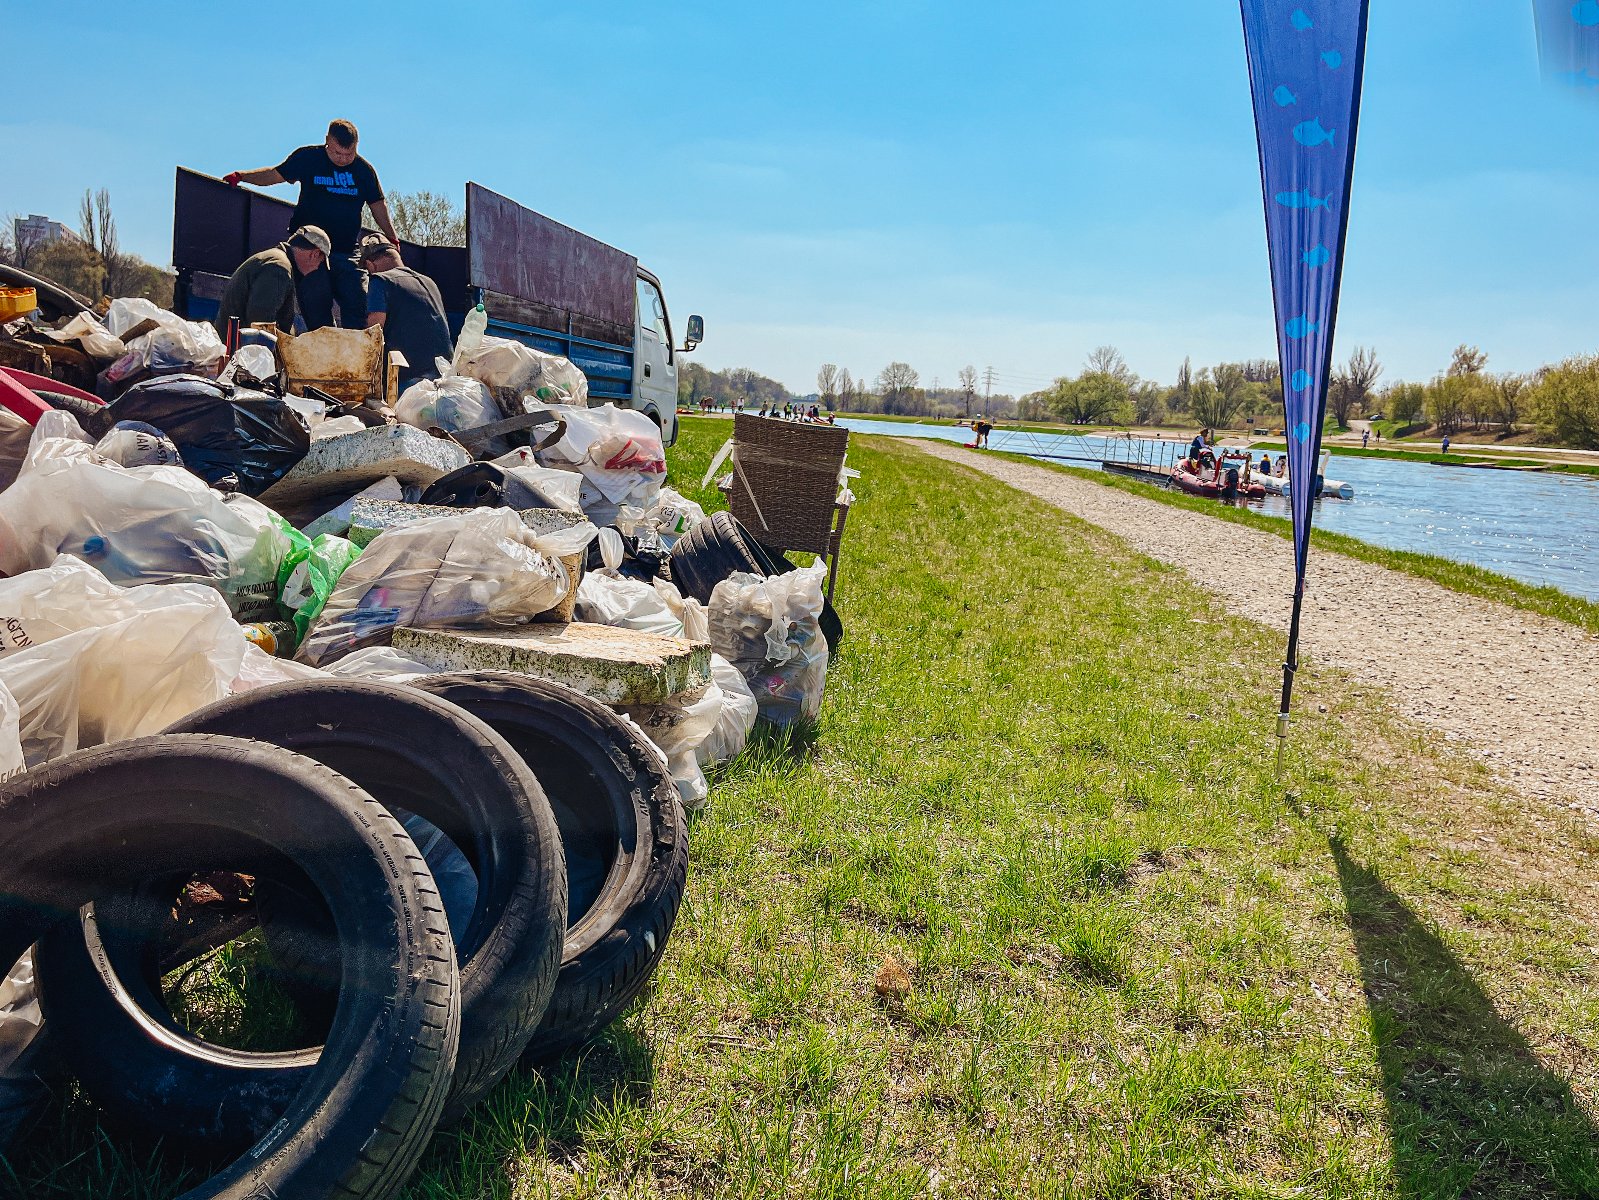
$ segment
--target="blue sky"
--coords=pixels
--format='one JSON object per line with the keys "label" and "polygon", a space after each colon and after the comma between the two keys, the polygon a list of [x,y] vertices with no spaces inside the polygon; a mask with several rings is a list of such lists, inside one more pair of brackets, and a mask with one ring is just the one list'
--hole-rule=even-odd
{"label": "blue sky", "polygon": [[[71,222],[84,187],[109,187],[125,245],[163,264],[170,256],[172,168],[179,163],[215,173],[276,163],[293,146],[318,141],[330,116],[350,116],[387,189],[458,191],[469,177],[636,254],[662,277],[677,328],[690,310],[707,318],[706,365],[756,367],[803,393],[824,360],[869,377],[894,358],[950,385],[961,365],[994,366],[1001,391],[1030,391],[1108,341],[1144,376],[1169,381],[1186,354],[1198,364],[1275,354],[1256,152],[1238,12],[1227,0],[970,4],[928,2],[673,5],[459,6],[392,0],[271,14],[253,6],[125,3],[95,21],[61,6],[7,6],[5,40],[27,50],[36,103],[0,116],[0,212],[41,212]],[[1495,370],[1522,369],[1595,348],[1599,111],[1540,87],[1528,4],[1374,4],[1338,346],[1375,345],[1391,379],[1430,377],[1462,340],[1481,344]]]}

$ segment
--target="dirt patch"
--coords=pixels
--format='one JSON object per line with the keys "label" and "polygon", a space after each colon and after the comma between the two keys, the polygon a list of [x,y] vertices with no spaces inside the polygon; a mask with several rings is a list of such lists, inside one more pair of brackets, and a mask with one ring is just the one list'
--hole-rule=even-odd
{"label": "dirt patch", "polygon": [[[1599,820],[1599,637],[1558,621],[1446,589],[1432,582],[1320,549],[1312,555],[1302,624],[1301,651],[1388,690],[1397,713],[1445,734],[1522,794],[1556,800]],[[1293,579],[1289,545],[1278,537],[1038,467],[975,454],[957,447],[929,442],[918,445],[932,455],[974,468],[1117,535],[1139,552],[1181,569],[1232,612],[1282,630],[1287,628]],[[1213,570],[1189,571],[1190,565],[1225,563],[1232,586],[1221,587]]]}

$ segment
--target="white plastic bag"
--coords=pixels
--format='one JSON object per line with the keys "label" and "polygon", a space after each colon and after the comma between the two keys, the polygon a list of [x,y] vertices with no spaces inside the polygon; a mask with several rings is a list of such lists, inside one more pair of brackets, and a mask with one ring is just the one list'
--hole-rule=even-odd
{"label": "white plastic bag", "polygon": [[0,781],[24,769],[25,763],[20,740],[20,707],[8,688],[0,683]]}
{"label": "white plastic bag", "polygon": [[387,644],[395,626],[462,627],[523,623],[556,605],[567,593],[571,582],[559,559],[540,552],[535,537],[513,510],[484,508],[412,523],[382,532],[347,569],[297,653],[299,660],[321,666],[365,645]]}
{"label": "white plastic bag", "polygon": [[688,499],[672,488],[662,487],[644,516],[644,521],[653,527],[668,548],[707,517],[703,509],[698,503]]}
{"label": "white plastic bag", "polygon": [[532,450],[526,447],[518,447],[492,460],[493,464],[500,467],[531,491],[549,507],[569,511],[580,510],[580,490],[584,479],[575,471],[539,466]]}
{"label": "white plastic bag", "polygon": [[122,340],[88,312],[80,312],[59,329],[42,331],[46,337],[64,344],[75,342],[90,357],[103,360],[115,360],[127,352]]}
{"label": "white plastic bag", "polygon": [[721,655],[713,653],[711,657],[711,675],[722,694],[722,707],[711,730],[695,749],[696,758],[701,767],[731,759],[744,749],[758,716],[757,701],[739,669]]}
{"label": "white plastic bag", "polygon": [[360,418],[353,415],[322,420],[311,427],[310,436],[313,441],[353,433],[359,433],[369,427]]}
{"label": "white plastic bag", "polygon": [[715,585],[709,606],[708,619],[712,649],[738,667],[756,698],[762,718],[784,727],[800,719],[813,719],[820,712],[829,652],[819,622],[824,600],[825,564],[819,562],[810,567],[767,578],[740,572]]}
{"label": "white plastic bag", "polygon": [[274,620],[277,568],[291,544],[284,521],[261,503],[241,494],[224,497],[186,470],[175,466],[122,467],[98,454],[68,413],[55,411],[42,416],[18,481],[0,494],[0,571],[9,574],[47,567],[63,552],[86,560],[115,583],[132,584],[191,581],[205,583],[221,591],[240,620]]}
{"label": "white plastic bag", "polygon": [[176,445],[160,430],[143,422],[119,421],[95,445],[95,451],[103,458],[124,467],[168,465],[182,465]]}
{"label": "white plastic bag", "polygon": [[706,607],[693,597],[684,597],[682,618],[684,627],[684,637],[691,642],[707,643],[711,640]]}
{"label": "white plastic bag", "polygon": [[648,415],[608,404],[595,408],[552,406],[551,411],[566,421],[566,429],[559,442],[539,452],[540,461],[549,466],[571,465],[577,469],[600,496],[613,505],[634,504],[646,509],[652,505],[666,471],[664,449],[658,429]]}
{"label": "white plastic bag", "polygon": [[[249,344],[241,347],[226,364],[219,376],[219,382],[232,383],[241,372],[258,381],[272,380],[279,371],[272,349],[260,344]],[[314,403],[319,410],[325,411],[325,403],[317,401],[306,401],[301,398],[285,396],[285,402],[309,418],[311,414],[302,406]],[[320,417],[322,412],[315,414]]]}
{"label": "white plastic bag", "polygon": [[63,560],[45,571],[34,571],[0,582],[0,627],[16,630],[0,658],[0,684],[9,690],[20,710],[20,740],[25,759],[31,766],[84,746],[157,732],[197,708],[222,698],[244,663],[246,641],[223,599],[211,588],[192,584],[150,585],[107,589],[84,564]]}
{"label": "white plastic bag", "polygon": [[247,640],[243,658],[238,674],[229,682],[228,693],[233,695],[276,684],[324,677],[325,673],[314,667],[270,655],[258,645]]}
{"label": "white plastic bag", "polygon": [[563,356],[548,354],[514,340],[485,336],[477,347],[456,353],[455,368],[459,374],[473,378],[486,385],[504,415],[512,416],[549,404],[588,405],[588,382],[584,373]]}
{"label": "white plastic bag", "polygon": [[697,748],[715,729],[726,701],[720,688],[714,680],[699,692],[677,697],[667,704],[643,706],[626,706],[619,710],[636,722],[650,740],[662,751],[685,807],[692,810],[702,806],[708,796],[708,787],[696,755]]}
{"label": "white plastic bag", "polygon": [[351,678],[384,679],[395,682],[402,682],[438,673],[435,669],[405,655],[389,646],[371,646],[352,652],[324,670],[324,675]]}
{"label": "white plastic bag", "polygon": [[683,636],[683,623],[672,612],[660,593],[651,584],[627,578],[608,568],[584,574],[578,588],[575,616],[580,621],[676,637]]}
{"label": "white plastic bag", "polygon": [[140,297],[112,299],[105,314],[104,323],[111,334],[120,338],[147,319],[159,324],[170,324],[182,321],[176,314],[161,308],[149,299]]}

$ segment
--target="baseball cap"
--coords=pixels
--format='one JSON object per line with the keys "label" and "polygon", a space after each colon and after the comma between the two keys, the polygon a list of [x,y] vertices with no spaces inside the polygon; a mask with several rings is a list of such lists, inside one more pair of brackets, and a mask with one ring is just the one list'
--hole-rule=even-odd
{"label": "baseball cap", "polygon": [[373,236],[363,241],[358,252],[358,257],[363,261],[394,250],[393,244],[383,237]]}
{"label": "baseball cap", "polygon": [[307,225],[296,229],[289,239],[291,243],[296,242],[300,243],[304,246],[318,250],[327,258],[332,256],[331,239],[319,226]]}

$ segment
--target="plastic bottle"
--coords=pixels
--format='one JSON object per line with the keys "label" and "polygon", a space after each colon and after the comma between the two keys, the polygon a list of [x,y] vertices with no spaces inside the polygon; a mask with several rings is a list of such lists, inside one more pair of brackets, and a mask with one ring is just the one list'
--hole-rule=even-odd
{"label": "plastic bottle", "polygon": [[297,637],[296,627],[290,622],[272,621],[246,624],[240,627],[246,639],[255,644],[268,654],[278,657],[289,657],[295,648]]}
{"label": "plastic bottle", "polygon": [[114,582],[139,581],[144,573],[138,564],[129,561],[113,549],[107,537],[100,535],[92,535],[83,542],[81,557]]}
{"label": "plastic bottle", "polygon": [[480,302],[466,315],[453,360],[456,373],[464,356],[475,350],[481,345],[487,326],[488,316],[484,305]]}

